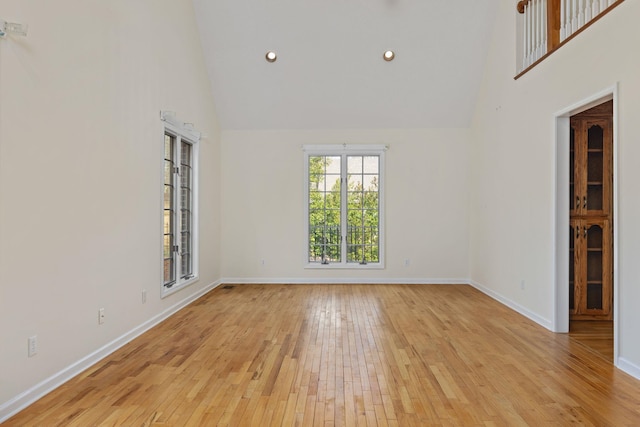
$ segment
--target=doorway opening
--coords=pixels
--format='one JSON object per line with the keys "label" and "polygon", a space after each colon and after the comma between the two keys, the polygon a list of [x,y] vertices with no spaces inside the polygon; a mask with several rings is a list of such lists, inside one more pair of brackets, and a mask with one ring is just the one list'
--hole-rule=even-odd
{"label": "doorway opening", "polygon": [[613,101],[609,100],[570,117],[569,162],[569,307],[570,318],[569,331],[571,336],[613,362],[613,200],[612,196],[613,174]]}
{"label": "doorway opening", "polygon": [[588,347],[613,363],[617,364],[616,291],[617,279],[614,274],[617,259],[616,248],[616,158],[615,106],[616,92],[615,87],[556,114],[556,307],[554,326],[555,332],[567,332],[577,342]]}

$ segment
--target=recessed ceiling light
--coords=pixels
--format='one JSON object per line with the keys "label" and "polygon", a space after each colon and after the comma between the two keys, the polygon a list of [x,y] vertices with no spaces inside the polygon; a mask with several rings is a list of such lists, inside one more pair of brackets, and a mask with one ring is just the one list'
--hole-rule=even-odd
{"label": "recessed ceiling light", "polygon": [[395,57],[395,53],[393,51],[389,50],[386,50],[383,55],[383,59],[386,61],[392,61],[394,58]]}
{"label": "recessed ceiling light", "polygon": [[276,61],[277,57],[276,53],[272,51],[268,51],[265,56],[266,60],[271,63]]}

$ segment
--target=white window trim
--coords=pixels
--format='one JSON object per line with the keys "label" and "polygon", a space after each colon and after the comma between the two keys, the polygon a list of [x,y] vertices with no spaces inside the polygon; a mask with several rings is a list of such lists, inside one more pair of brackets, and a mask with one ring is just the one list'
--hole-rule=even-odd
{"label": "white window trim", "polygon": [[[362,270],[385,269],[385,199],[384,195],[385,177],[385,153],[389,146],[380,144],[327,144],[325,145],[303,145],[302,149],[304,153],[304,233],[305,237],[303,255],[304,269],[341,269]],[[379,185],[378,189],[379,205],[379,262],[363,265],[356,263],[348,263],[345,255],[339,263],[322,264],[309,262],[309,182],[309,156],[329,156],[331,155],[374,155],[379,156]]]}
{"label": "white window trim", "polygon": [[[164,139],[165,134],[169,134],[175,137],[179,148],[182,140],[189,142],[192,146],[192,154],[193,162],[192,169],[193,173],[192,180],[192,267],[193,275],[187,279],[181,279],[176,272],[176,283],[170,287],[164,286],[164,264],[162,261],[164,257],[163,247],[164,197],[164,148],[161,151],[161,184],[159,187],[162,189],[160,200],[161,226],[160,258],[161,262],[160,278],[161,298],[164,298],[198,281],[199,279],[199,145],[201,133],[193,129],[192,123],[185,123],[179,120],[175,117],[175,113],[167,111],[161,111],[161,120],[163,124],[161,137],[163,142],[162,147],[164,147]],[[181,222],[178,220],[177,228]]]}

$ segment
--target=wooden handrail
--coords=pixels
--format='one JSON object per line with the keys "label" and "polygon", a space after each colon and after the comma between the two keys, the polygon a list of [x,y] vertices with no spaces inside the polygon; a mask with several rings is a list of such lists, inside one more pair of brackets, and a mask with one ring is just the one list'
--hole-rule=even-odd
{"label": "wooden handrail", "polygon": [[[563,40],[560,39],[561,35],[561,29],[563,24],[561,21],[561,0],[546,0],[546,29],[547,51],[540,57],[519,73],[514,79],[517,79],[534,67],[556,50],[565,44],[570,40],[600,19],[625,0],[616,0],[611,4],[602,10],[597,16],[593,16],[590,20],[569,35]],[[532,0],[522,0],[517,3],[517,11],[521,14],[525,12],[525,8],[530,4]]]}
{"label": "wooden handrail", "polygon": [[525,10],[525,8],[528,4],[531,1],[529,0],[522,0],[517,3],[517,9],[520,14],[523,14]]}

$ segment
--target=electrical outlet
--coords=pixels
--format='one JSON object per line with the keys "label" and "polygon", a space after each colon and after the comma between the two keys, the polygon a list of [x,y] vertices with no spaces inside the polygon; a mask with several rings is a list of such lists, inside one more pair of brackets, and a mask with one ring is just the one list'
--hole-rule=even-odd
{"label": "electrical outlet", "polygon": [[525,290],[525,280],[521,280],[520,285],[521,290]]}
{"label": "electrical outlet", "polygon": [[28,357],[32,357],[36,355],[37,353],[37,335],[36,337],[35,335],[28,338]]}
{"label": "electrical outlet", "polygon": [[409,260],[408,258],[404,260],[404,266],[406,267],[410,266],[410,258]]}
{"label": "electrical outlet", "polygon": [[98,317],[98,322],[99,324],[103,324],[105,319],[105,310],[104,308],[100,308],[99,310]]}
{"label": "electrical outlet", "polygon": [[142,289],[142,303],[145,304],[147,299],[147,292],[145,288],[143,291]]}

